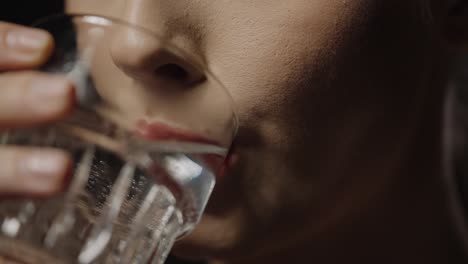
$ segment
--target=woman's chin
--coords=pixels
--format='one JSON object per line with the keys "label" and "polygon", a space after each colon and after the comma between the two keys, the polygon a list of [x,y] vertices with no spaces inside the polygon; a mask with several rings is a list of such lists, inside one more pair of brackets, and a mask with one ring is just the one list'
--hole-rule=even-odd
{"label": "woman's chin", "polygon": [[209,243],[207,243],[205,238],[189,235],[176,242],[172,250],[171,254],[175,256],[186,260],[197,261],[205,260],[213,258],[216,253],[215,247]]}
{"label": "woman's chin", "polygon": [[198,250],[193,247],[189,246],[176,244],[172,250],[171,255],[184,260],[197,262],[198,261],[203,261],[209,259],[210,259],[210,257],[203,254],[203,250]]}
{"label": "woman's chin", "polygon": [[232,226],[229,221],[222,220],[215,217],[205,215],[193,232],[183,237],[175,243],[172,253],[176,256],[184,259],[193,260],[201,260],[225,258],[234,253],[237,244],[236,241],[238,241],[238,234],[236,226]]}

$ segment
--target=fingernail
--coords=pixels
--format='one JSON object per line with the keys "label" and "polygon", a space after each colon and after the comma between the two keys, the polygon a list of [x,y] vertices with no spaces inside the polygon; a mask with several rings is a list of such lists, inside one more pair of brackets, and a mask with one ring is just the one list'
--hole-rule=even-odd
{"label": "fingernail", "polygon": [[42,30],[26,28],[21,28],[17,29],[14,29],[8,32],[5,40],[8,47],[14,49],[20,49],[20,50],[33,52],[37,51],[41,51],[47,47],[49,43],[50,39],[50,35],[46,32]]}
{"label": "fingernail", "polygon": [[67,162],[66,158],[62,153],[56,152],[41,152],[30,154],[20,161],[20,171],[21,177],[24,177],[24,183],[34,189],[46,191],[47,190],[55,190],[60,186],[67,168]]}
{"label": "fingernail", "polygon": [[59,111],[66,107],[67,103],[67,96],[70,92],[70,86],[68,82],[64,79],[50,76],[46,77],[41,77],[38,78],[31,81],[30,94],[31,103],[36,110],[43,112],[50,112]]}

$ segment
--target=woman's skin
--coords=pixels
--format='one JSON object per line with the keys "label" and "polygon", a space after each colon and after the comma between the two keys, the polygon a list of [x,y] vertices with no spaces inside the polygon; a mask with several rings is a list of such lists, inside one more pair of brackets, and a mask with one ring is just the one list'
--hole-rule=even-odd
{"label": "woman's skin", "polygon": [[[466,29],[463,8],[444,0],[411,1],[403,0],[292,0],[282,1],[260,0],[189,1],[121,0],[68,0],[68,12],[100,14],[119,18],[160,33],[191,52],[199,54],[231,93],[238,109],[240,129],[233,148],[236,161],[228,173],[217,185],[201,223],[192,234],[177,243],[174,253],[183,257],[208,260],[215,264],[235,263],[463,263],[461,246],[452,222],[441,180],[441,127],[449,63],[464,38]],[[17,71],[4,73],[0,78],[0,128],[8,128],[33,125],[62,118],[70,110],[74,100],[72,85],[64,79],[21,70],[31,68],[43,62],[52,48],[52,40],[43,32],[36,31],[25,36],[17,33],[18,26],[1,23],[0,69]],[[65,154],[55,150],[37,152],[11,147],[1,147],[0,155],[0,190],[4,192],[50,194],[59,190],[69,166]],[[39,98],[48,98],[52,103],[44,105]]]}

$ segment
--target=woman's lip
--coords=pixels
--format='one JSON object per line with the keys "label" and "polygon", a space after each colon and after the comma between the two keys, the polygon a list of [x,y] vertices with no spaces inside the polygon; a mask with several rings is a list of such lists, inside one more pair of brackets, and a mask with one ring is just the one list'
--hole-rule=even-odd
{"label": "woman's lip", "polygon": [[[220,145],[216,141],[209,139],[198,134],[177,128],[172,127],[160,122],[149,122],[145,120],[139,120],[136,125],[136,128],[134,132],[137,136],[151,141],[162,140],[174,140],[184,142],[191,142],[214,145]],[[234,164],[237,160],[237,155],[233,153],[233,147],[232,145],[226,156],[222,157],[218,155],[207,153],[198,155],[199,157],[205,164],[211,168],[216,175],[217,178],[223,177]]]}
{"label": "woman's lip", "polygon": [[136,125],[135,135],[151,141],[156,140],[174,140],[186,142],[204,143],[205,144],[218,145],[214,140],[210,139],[198,134],[178,128],[175,128],[163,123],[159,122],[149,122],[145,120],[139,120]]}

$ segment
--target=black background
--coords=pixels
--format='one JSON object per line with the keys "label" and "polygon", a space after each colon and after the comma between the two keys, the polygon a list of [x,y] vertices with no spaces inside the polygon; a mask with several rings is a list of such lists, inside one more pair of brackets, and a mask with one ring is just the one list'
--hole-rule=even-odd
{"label": "black background", "polygon": [[63,11],[63,0],[3,0],[0,6],[0,20],[17,23],[25,25],[29,25],[37,19],[43,16],[51,14],[58,13]]}
{"label": "black background", "polygon": [[[63,12],[63,0],[3,0],[0,6],[0,20],[24,25],[30,25],[36,20],[42,17]],[[170,257],[166,264],[189,264],[189,263],[178,260],[172,257]]]}

